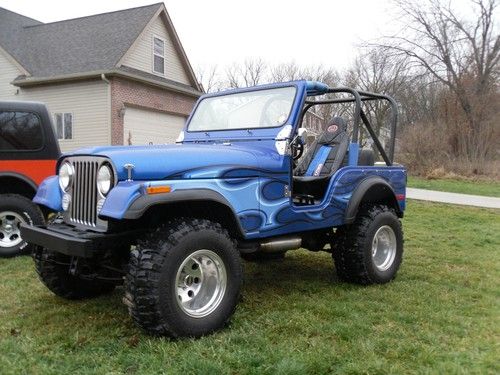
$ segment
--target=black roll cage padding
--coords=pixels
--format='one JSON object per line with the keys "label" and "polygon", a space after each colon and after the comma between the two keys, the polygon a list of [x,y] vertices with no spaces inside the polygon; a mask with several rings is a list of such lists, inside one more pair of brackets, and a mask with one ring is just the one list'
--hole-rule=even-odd
{"label": "black roll cage padding", "polygon": [[[302,112],[301,121],[309,109],[316,105],[329,104],[355,103],[354,116],[354,120],[352,138],[352,143],[358,143],[359,133],[359,124],[361,120],[368,131],[387,166],[392,166],[394,158],[395,141],[398,118],[398,107],[396,101],[391,97],[387,95],[356,90],[350,88],[343,87],[328,89],[325,94],[331,94],[346,93],[352,95],[353,98],[326,99],[315,101],[306,100],[304,108]],[[361,107],[362,102],[376,100],[384,100],[388,101],[391,107],[391,115],[390,124],[391,128],[389,148],[388,153],[384,149],[373,129],[364,111]]]}

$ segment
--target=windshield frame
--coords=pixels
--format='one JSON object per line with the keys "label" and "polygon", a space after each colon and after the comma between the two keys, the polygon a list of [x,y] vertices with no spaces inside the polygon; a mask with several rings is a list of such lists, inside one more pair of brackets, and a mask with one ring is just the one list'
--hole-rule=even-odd
{"label": "windshield frame", "polygon": [[[184,129],[185,132],[194,134],[199,133],[220,132],[243,131],[249,130],[256,131],[263,129],[273,129],[280,128],[288,124],[293,114],[295,104],[297,100],[300,91],[298,87],[295,83],[290,83],[290,84],[271,87],[267,85],[260,87],[252,87],[222,92],[223,93],[218,93],[205,95],[197,102],[195,107],[188,119]],[[252,127],[242,127],[227,129],[227,128],[196,130],[191,130],[189,129],[192,119],[196,113],[200,105],[204,100],[212,98],[236,95],[261,91],[270,91],[284,88],[294,88],[295,90],[288,115],[287,119],[281,125],[260,127],[256,126]]]}

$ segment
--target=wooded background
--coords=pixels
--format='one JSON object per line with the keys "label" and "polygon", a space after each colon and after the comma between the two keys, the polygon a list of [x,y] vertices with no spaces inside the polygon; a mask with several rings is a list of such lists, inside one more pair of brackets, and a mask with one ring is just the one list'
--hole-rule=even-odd
{"label": "wooded background", "polygon": [[[395,5],[398,10],[401,29],[392,35],[383,36],[374,41],[367,41],[359,46],[360,53],[349,69],[338,71],[333,67],[321,65],[301,66],[293,61],[269,65],[264,58],[253,58],[227,66],[213,66],[198,70],[198,77],[207,92],[299,79],[317,80],[332,86],[348,86],[362,90],[389,94],[399,102],[400,120],[397,137],[396,161],[406,164],[411,173],[431,177],[462,176],[500,179],[500,42],[497,0],[469,0],[470,11],[464,17],[448,2],[436,0],[394,0]],[[384,130],[390,112],[384,104],[370,104],[370,116],[378,134],[383,138],[389,133]],[[333,114],[345,114],[346,109],[329,106],[320,106],[318,114],[327,121]]]}

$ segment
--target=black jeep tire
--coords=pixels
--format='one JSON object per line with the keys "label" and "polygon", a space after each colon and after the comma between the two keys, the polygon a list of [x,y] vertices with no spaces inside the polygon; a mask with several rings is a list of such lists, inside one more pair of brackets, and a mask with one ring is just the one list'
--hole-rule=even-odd
{"label": "black jeep tire", "polygon": [[259,262],[276,261],[280,261],[284,260],[286,252],[279,252],[269,253],[259,252],[255,252],[253,253],[241,253],[241,257],[246,261],[251,262]]}
{"label": "black jeep tire", "polygon": [[40,279],[45,286],[56,295],[63,298],[73,300],[83,299],[95,297],[112,292],[115,288],[115,284],[100,280],[89,280],[80,278],[69,273],[69,265],[71,257],[42,248],[37,248],[33,254],[36,270]]}
{"label": "black jeep tire", "polygon": [[28,254],[33,251],[34,246],[24,241],[20,238],[18,226],[22,223],[32,225],[43,225],[45,222],[43,215],[39,207],[27,198],[17,194],[0,194],[0,257],[11,257],[24,254]]}
{"label": "black jeep tire", "polygon": [[353,224],[340,227],[336,231],[332,245],[333,251],[332,255],[338,276],[343,281],[366,285],[386,283],[394,279],[402,261],[403,249],[403,235],[401,223],[394,210],[384,205],[369,205],[361,208]]}
{"label": "black jeep tire", "polygon": [[[166,335],[172,337],[198,337],[212,332],[225,326],[234,312],[238,302],[243,275],[240,257],[234,242],[220,224],[206,220],[182,218],[161,225],[139,242],[131,254],[128,273],[125,286],[126,290],[124,301],[128,306],[130,315],[139,327],[154,335]],[[188,307],[199,302],[197,311]]]}

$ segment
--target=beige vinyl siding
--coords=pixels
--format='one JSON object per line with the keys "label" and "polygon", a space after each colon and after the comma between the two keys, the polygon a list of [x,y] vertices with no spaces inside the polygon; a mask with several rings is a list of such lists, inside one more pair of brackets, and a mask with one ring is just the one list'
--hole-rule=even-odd
{"label": "beige vinyl siding", "polygon": [[126,54],[121,64],[127,66],[150,73],[157,74],[153,72],[153,36],[156,36],[165,41],[165,73],[164,77],[171,80],[190,85],[191,84],[166,27],[160,16],[157,16],[143,31],[136,42]]}
{"label": "beige vinyl siding", "polygon": [[187,119],[182,116],[169,114],[150,110],[138,109],[140,108],[127,107],[125,111],[124,120],[124,144],[140,145],[155,144],[170,144],[175,142]]}
{"label": "beige vinyl siding", "polygon": [[60,147],[63,152],[70,151],[80,148],[85,147],[101,145],[109,145],[111,141],[110,120],[110,111],[109,113],[110,102],[108,90],[108,84],[103,81],[91,81],[57,84],[28,88],[21,88],[19,95],[12,99],[21,100],[26,100],[41,101],[47,105],[53,121],[54,121],[54,113],[71,113],[73,117],[73,138],[69,140],[59,140]]}
{"label": "beige vinyl siding", "polygon": [[17,96],[15,94],[18,88],[10,84],[14,79],[22,73],[9,59],[5,53],[0,49],[0,100],[16,100]]}

